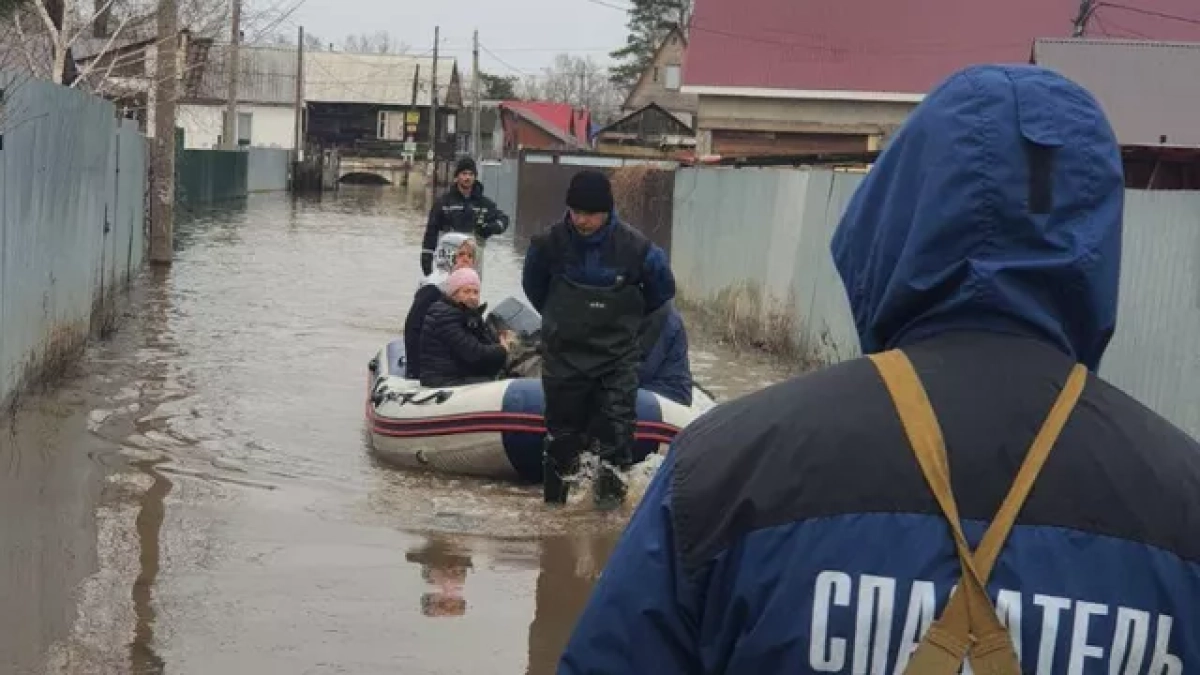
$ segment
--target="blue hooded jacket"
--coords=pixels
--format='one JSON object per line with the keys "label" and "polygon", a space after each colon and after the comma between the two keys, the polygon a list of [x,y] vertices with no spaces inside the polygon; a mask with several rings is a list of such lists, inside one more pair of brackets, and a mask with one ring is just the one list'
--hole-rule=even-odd
{"label": "blue hooded jacket", "polygon": [[693,380],[690,368],[687,335],[682,318],[671,301],[655,311],[664,313],[662,317],[652,316],[647,318],[648,322],[661,318],[663,324],[656,340],[643,359],[638,370],[640,388],[656,393],[685,406],[692,405],[693,389]]}
{"label": "blue hooded jacket", "polygon": [[[947,527],[913,458],[891,401],[870,361],[856,358],[727,403],[701,417],[679,435],[611,557],[559,663],[561,674],[746,673],[903,673],[912,648],[944,608],[961,573]],[[969,544],[976,547],[1074,360],[1095,369],[1115,329],[1124,191],[1121,158],[1113,132],[1092,95],[1058,74],[1030,66],[977,66],[956,73],[930,93],[889,144],[854,196],[831,244],[866,354],[903,345],[924,382],[946,437],[952,481]],[[1025,673],[1200,673],[1200,444],[1108,384],[1093,375],[1036,484],[988,582],[988,591],[1011,632]]]}

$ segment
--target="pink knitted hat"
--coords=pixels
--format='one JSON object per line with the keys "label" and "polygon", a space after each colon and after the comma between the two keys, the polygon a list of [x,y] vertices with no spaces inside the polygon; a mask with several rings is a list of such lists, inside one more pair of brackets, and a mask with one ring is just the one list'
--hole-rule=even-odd
{"label": "pink knitted hat", "polygon": [[460,290],[469,286],[480,287],[481,283],[480,277],[476,271],[468,266],[457,270],[450,274],[444,284],[446,295],[453,296]]}

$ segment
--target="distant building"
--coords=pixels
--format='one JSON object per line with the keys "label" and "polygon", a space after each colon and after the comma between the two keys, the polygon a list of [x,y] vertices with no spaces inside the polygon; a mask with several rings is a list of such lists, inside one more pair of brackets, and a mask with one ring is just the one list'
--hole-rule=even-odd
{"label": "distant building", "polygon": [[[266,147],[295,149],[295,106],[297,53],[295,48],[241,46],[239,50],[236,139],[237,146]],[[192,85],[184,89],[177,110],[177,125],[184,130],[185,148],[217,148],[221,146],[227,109],[229,44],[213,44],[207,51],[207,58],[195,65],[197,77],[191,78]]]}
{"label": "distant building", "polygon": [[[140,131],[150,137],[154,135],[155,76],[161,41],[156,36],[157,29],[153,19],[124,26],[119,34],[113,35],[96,25],[94,35],[77,38],[72,46],[71,53],[87,88],[98,91],[101,96],[115,104],[119,115],[136,120]],[[187,29],[178,33],[177,79],[180,90],[185,91],[194,86],[197,78],[196,66],[205,60],[211,40],[194,37]]]}
{"label": "distant building", "polygon": [[1035,42],[1033,62],[1054,69],[1088,89],[1105,110],[1123,151],[1127,187],[1149,189],[1200,189],[1200,128],[1196,114],[1200,104],[1200,43],[1158,42],[1102,39],[1042,39]]}
{"label": "distant building", "polygon": [[650,103],[640,109],[631,112],[597,131],[594,137],[595,149],[607,153],[634,156],[673,158],[690,158],[695,145],[694,130],[680,118],[655,103]]}
{"label": "distant building", "polygon": [[[697,0],[689,34],[682,92],[698,95],[696,127],[699,153],[727,156],[751,156],[860,153],[880,148],[931,88],[954,71],[973,63],[1028,63],[1036,38],[1070,35],[1080,4],[1079,0],[1010,0],[1006,2],[964,2],[960,0],[844,0],[836,4],[782,0]],[[1087,25],[1090,33],[1103,31],[1164,40],[1200,40],[1200,22],[1174,21],[1161,15],[1195,16],[1195,0],[1142,0],[1136,13],[1108,3],[1097,3]]]}
{"label": "distant building", "polygon": [[648,65],[630,91],[621,108],[622,118],[654,104],[691,128],[698,104],[698,95],[691,93],[686,93],[682,90],[683,80],[683,69],[688,43],[682,31],[677,26],[669,32],[659,46]]}
{"label": "distant building", "polygon": [[587,110],[575,108],[569,104],[534,101],[507,101],[499,105],[498,127],[494,133],[501,138],[501,152],[503,157],[516,157],[522,149],[559,150],[588,148],[590,144],[591,118]]}
{"label": "distant building", "polygon": [[[428,150],[433,74],[433,58],[386,54],[368,54],[310,51],[305,54],[304,96],[307,108],[306,141],[320,147],[340,147],[343,153],[379,155],[404,153],[415,147],[421,155]],[[454,156],[457,148],[459,114],[464,104],[456,59],[443,57],[437,61],[439,135],[437,153],[442,157]]]}
{"label": "distant building", "polygon": [[477,160],[486,160],[499,158],[502,154],[502,146],[501,139],[496,136],[499,125],[500,101],[480,101],[480,149],[471,150],[470,146],[473,127],[473,114],[470,104],[466,104],[459,114],[457,147],[460,155],[473,154]]}

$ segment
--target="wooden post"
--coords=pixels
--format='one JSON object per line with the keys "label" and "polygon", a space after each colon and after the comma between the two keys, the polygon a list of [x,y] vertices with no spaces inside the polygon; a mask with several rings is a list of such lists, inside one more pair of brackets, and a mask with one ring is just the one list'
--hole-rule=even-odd
{"label": "wooden post", "polygon": [[228,52],[228,86],[226,108],[226,117],[223,130],[224,136],[222,146],[226,149],[234,149],[238,148],[237,137],[238,133],[237,106],[237,95],[239,68],[240,25],[241,5],[241,0],[232,0],[231,40]]}
{"label": "wooden post", "polygon": [[175,194],[175,132],[177,81],[177,59],[179,54],[178,15],[176,0],[159,0],[157,23],[158,36],[156,53],[155,92],[155,136],[152,148],[153,183],[152,187],[150,259],[153,264],[170,265],[173,258],[173,209]]}
{"label": "wooden post", "polygon": [[304,26],[300,26],[296,33],[296,74],[295,127],[293,134],[292,156],[297,166],[304,158]]}
{"label": "wooden post", "polygon": [[440,27],[435,27],[435,42],[434,46],[431,79],[431,108],[430,131],[430,147],[428,155],[431,169],[430,174],[430,187],[436,192],[438,183],[437,160],[437,147],[439,138],[438,129],[438,95],[437,68],[439,55]]}

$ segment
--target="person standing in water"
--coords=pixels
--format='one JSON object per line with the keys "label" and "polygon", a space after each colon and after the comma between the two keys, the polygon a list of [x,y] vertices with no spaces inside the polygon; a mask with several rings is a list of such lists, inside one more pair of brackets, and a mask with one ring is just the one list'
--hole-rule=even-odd
{"label": "person standing in water", "polygon": [[[480,245],[484,244],[488,238],[504,233],[509,226],[509,217],[498,208],[494,201],[484,196],[484,185],[477,180],[477,169],[475,161],[465,156],[456,164],[454,185],[434,203],[430,211],[423,240],[420,263],[423,274],[428,275],[432,272],[434,251],[440,236],[447,232],[458,232],[474,235]],[[482,274],[482,253],[477,249],[475,267]]]}
{"label": "person standing in water", "polygon": [[602,461],[595,483],[595,501],[604,508],[620,504],[627,490],[619,472],[632,465],[641,346],[639,340],[644,317],[675,297],[675,281],[664,251],[616,216],[610,179],[600,171],[586,170],[574,175],[566,196],[567,212],[562,220],[532,240],[524,262],[522,284],[527,297],[542,316],[545,347],[542,380],[548,434],[544,454],[544,498],[547,503],[566,503],[569,482],[579,470],[581,453],[591,450]]}

